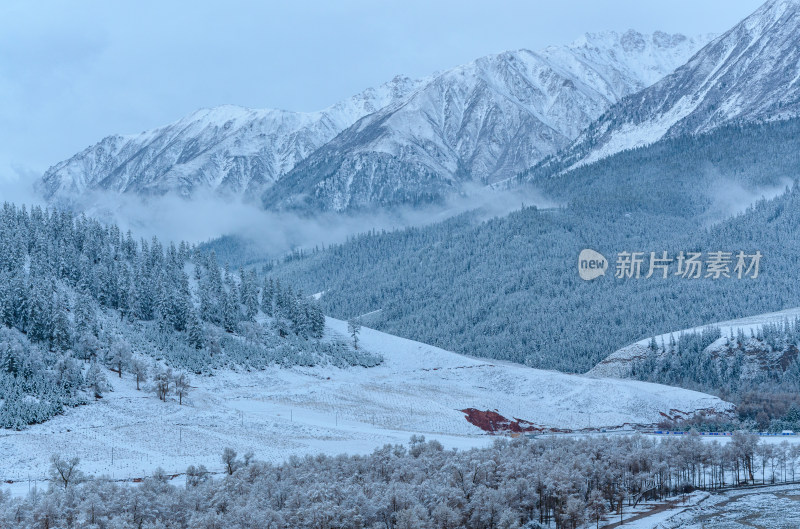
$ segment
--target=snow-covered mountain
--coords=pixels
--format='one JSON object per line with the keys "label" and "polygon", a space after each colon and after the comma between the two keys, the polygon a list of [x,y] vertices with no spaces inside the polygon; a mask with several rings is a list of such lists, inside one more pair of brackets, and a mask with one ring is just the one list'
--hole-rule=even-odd
{"label": "snow-covered mountain", "polygon": [[703,48],[683,66],[650,87],[624,99],[589,128],[562,157],[562,165],[588,163],[620,151],[651,143],[661,138],[705,132],[726,124],[788,118],[800,115],[800,0],[769,0],[750,16]]}
{"label": "snow-covered mountain", "polygon": [[305,113],[269,109],[255,110],[230,105],[200,110],[170,125],[133,135],[113,135],[49,169],[43,177],[40,186],[45,196],[50,198],[92,190],[159,195],[173,192],[186,197],[198,190],[212,190],[227,194],[239,195],[269,185],[300,161],[360,118],[403,98],[417,87],[420,81],[399,76],[376,88],[371,88],[319,112]]}
{"label": "snow-covered mountain", "polygon": [[589,34],[567,46],[547,48],[539,52],[520,50],[487,56],[436,75],[403,101],[365,117],[301,163],[263,195],[266,207],[300,207],[313,209],[344,210],[373,206],[437,201],[449,192],[460,191],[464,182],[487,184],[508,178],[572,142],[582,130],[619,99],[648,86],[684,62],[711,37],[702,36],[694,38],[657,32],[650,36],[632,32]]}
{"label": "snow-covered mountain", "polygon": [[251,196],[266,189],[263,200],[267,206],[279,207],[309,201],[324,209],[343,210],[355,207],[436,200],[465,181],[487,183],[506,178],[570,143],[583,129],[620,98],[648,86],[684,62],[711,37],[690,38],[657,32],[649,36],[632,32],[588,34],[568,46],[553,47],[537,52],[522,50],[489,56],[420,81],[401,77],[316,113],[300,113],[277,110],[253,110],[230,106],[201,110],[165,127],[129,136],[111,136],[47,170],[39,186],[48,199],[93,190],[149,195],[176,194],[188,197],[200,190],[213,190],[222,194]]}

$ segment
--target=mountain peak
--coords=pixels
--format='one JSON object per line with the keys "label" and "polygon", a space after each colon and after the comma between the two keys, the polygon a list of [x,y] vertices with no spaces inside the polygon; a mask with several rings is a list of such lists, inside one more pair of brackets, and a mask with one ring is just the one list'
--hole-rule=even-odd
{"label": "mountain peak", "polygon": [[650,144],[664,137],[707,132],[728,123],[782,119],[800,115],[800,0],[771,0],[760,7],[751,15],[704,47],[686,64],[652,86],[621,101],[561,155],[561,164],[571,165],[588,163],[623,150]]}

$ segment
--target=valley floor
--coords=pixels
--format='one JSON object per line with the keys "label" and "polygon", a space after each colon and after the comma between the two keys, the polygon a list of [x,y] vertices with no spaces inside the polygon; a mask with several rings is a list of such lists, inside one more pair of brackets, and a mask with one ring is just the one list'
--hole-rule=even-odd
{"label": "valley floor", "polygon": [[[115,390],[96,403],[69,410],[48,422],[19,431],[0,430],[0,489],[8,487],[17,493],[27,492],[29,485],[46,479],[50,454],[80,457],[82,471],[128,480],[144,476],[161,466],[168,474],[182,474],[188,465],[204,464],[210,471],[222,471],[220,456],[226,446],[242,454],[252,451],[257,459],[279,462],[291,456],[309,454],[368,453],[385,443],[407,443],[410,435],[421,434],[440,441],[446,448],[464,449],[489,445],[494,437],[467,421],[463,409],[490,410],[530,428],[581,430],[621,429],[658,422],[664,415],[678,415],[705,408],[724,413],[731,405],[705,394],[643,382],[592,378],[531,369],[524,366],[464,356],[362,327],[359,346],[384,355],[384,364],[373,368],[272,368],[259,372],[217,371],[214,376],[192,378],[193,389],[182,407],[175,401],[160,402],[153,393],[136,390],[134,380],[108,373]],[[329,318],[327,335],[346,335],[347,323]]]}

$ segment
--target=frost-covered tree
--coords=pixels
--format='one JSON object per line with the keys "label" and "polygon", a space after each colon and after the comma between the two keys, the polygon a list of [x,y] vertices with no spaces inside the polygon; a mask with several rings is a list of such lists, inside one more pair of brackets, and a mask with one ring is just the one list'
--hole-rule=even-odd
{"label": "frost-covered tree", "polygon": [[60,487],[66,489],[73,485],[80,483],[85,477],[83,473],[79,469],[80,458],[76,457],[66,459],[56,454],[51,457],[50,475],[51,482]]}
{"label": "frost-covered tree", "polygon": [[189,376],[183,372],[179,372],[173,376],[173,381],[174,391],[179,400],[179,405],[182,405],[182,401],[188,394],[190,390],[190,381]]}
{"label": "frost-covered tree", "polygon": [[111,346],[106,357],[106,362],[112,370],[117,372],[119,378],[121,378],[124,370],[129,368],[132,360],[132,352],[129,344],[125,341],[121,340],[117,340],[111,344]]}
{"label": "frost-covered tree", "polygon": [[228,475],[232,475],[241,465],[241,462],[237,458],[237,453],[231,447],[226,447],[223,452],[221,458],[226,471]]}
{"label": "frost-covered tree", "polygon": [[98,362],[92,362],[89,367],[85,376],[85,380],[88,387],[92,392],[95,399],[99,399],[102,398],[103,394],[111,390],[111,386],[103,370]]}
{"label": "frost-covered tree", "polygon": [[131,371],[136,381],[136,387],[139,391],[141,384],[146,383],[148,379],[149,371],[147,362],[144,359],[136,357],[131,362]]}
{"label": "frost-covered tree", "polygon": [[196,349],[203,349],[206,344],[205,331],[202,322],[194,310],[190,310],[189,313],[187,327],[188,341],[190,345]]}
{"label": "frost-covered tree", "polygon": [[[259,280],[251,269],[237,275],[223,270],[213,253],[200,252],[185,243],[165,245],[156,238],[136,241],[131,233],[122,234],[118,227],[59,209],[17,207],[7,203],[0,205],[0,358],[6,369],[0,373],[0,427],[19,428],[45,420],[106,391],[98,361],[122,375],[129,367],[129,351],[152,357],[184,372],[207,373],[216,368],[243,365],[257,369],[272,365],[377,365],[381,358],[368,353],[354,354],[337,344],[321,342],[323,318],[318,304],[281,289],[281,298],[291,310],[283,313],[285,336],[279,336],[260,302]],[[256,340],[242,340],[243,322],[261,326]],[[90,369],[83,378],[76,376],[74,358],[87,362]],[[145,380],[143,370],[137,369],[137,386]],[[197,280],[197,289],[192,290],[189,273]],[[120,350],[119,343],[131,346]]]}
{"label": "frost-covered tree", "polygon": [[353,345],[354,349],[358,349],[358,340],[361,328],[360,323],[354,319],[350,319],[348,322],[348,334],[352,337]]}
{"label": "frost-covered tree", "polygon": [[153,390],[161,401],[166,401],[166,398],[169,394],[172,383],[172,370],[169,368],[164,368],[159,366],[155,369],[153,377]]}
{"label": "frost-covered tree", "polygon": [[[189,466],[185,487],[172,484],[165,470],[158,468],[136,488],[102,479],[81,479],[77,461],[54,457],[53,486],[23,498],[0,497],[0,526],[15,529],[39,526],[46,515],[50,527],[67,527],[93,520],[111,527],[270,527],[276,529],[340,527],[424,527],[494,529],[541,527],[572,529],[588,524],[611,523],[641,500],[659,502],[680,497],[690,488],[710,491],[739,482],[751,483],[751,467],[759,482],[774,477],[777,484],[791,478],[798,461],[798,449],[787,443],[764,445],[741,436],[725,444],[701,442],[696,435],[677,438],[654,439],[640,436],[552,437],[545,440],[499,439],[489,447],[466,450],[445,450],[438,444],[415,439],[413,446],[385,445],[366,455],[298,457],[276,464],[256,460],[248,455],[240,459],[231,447],[222,452],[224,475],[216,478],[201,466]],[[778,468],[786,462],[786,472]]]}

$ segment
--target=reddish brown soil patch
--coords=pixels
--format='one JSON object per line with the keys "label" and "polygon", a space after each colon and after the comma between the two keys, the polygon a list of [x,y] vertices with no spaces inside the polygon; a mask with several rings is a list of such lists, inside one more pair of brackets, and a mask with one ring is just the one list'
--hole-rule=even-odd
{"label": "reddish brown soil patch", "polygon": [[555,430],[542,427],[521,419],[510,419],[503,416],[496,411],[488,410],[484,411],[473,408],[469,408],[461,410],[464,414],[467,421],[487,432],[493,433],[498,432],[514,432],[512,433],[556,431],[569,432],[569,430]]}

